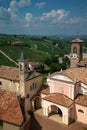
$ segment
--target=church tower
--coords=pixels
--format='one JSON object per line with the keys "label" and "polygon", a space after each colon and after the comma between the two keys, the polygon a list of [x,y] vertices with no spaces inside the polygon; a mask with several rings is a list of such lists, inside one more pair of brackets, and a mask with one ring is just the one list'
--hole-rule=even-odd
{"label": "church tower", "polygon": [[18,59],[19,63],[19,81],[20,89],[20,93],[21,97],[25,97],[25,86],[26,80],[28,76],[28,62],[23,53],[22,51],[19,61]]}
{"label": "church tower", "polygon": [[82,59],[82,43],[84,43],[84,41],[78,38],[77,38],[71,41],[71,48],[70,61],[70,66],[71,68],[76,67],[77,67],[77,63],[79,63]]}

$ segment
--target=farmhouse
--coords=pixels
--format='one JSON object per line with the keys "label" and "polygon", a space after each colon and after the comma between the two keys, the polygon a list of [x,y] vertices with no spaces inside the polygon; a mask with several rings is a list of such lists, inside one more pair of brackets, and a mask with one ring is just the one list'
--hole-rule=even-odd
{"label": "farmhouse", "polygon": [[11,43],[13,45],[19,45],[24,43],[20,41],[16,41]]}
{"label": "farmhouse", "polygon": [[68,125],[74,121],[76,120],[87,124],[87,70],[85,62],[84,65],[78,67],[78,64],[82,63],[82,47],[83,41],[78,38],[77,38],[72,41],[71,42],[71,55],[70,53],[71,68],[68,69],[60,72],[56,72],[52,74],[47,78],[47,82],[45,88],[41,92],[42,103],[43,113],[45,116],[49,116],[56,113],[57,114],[60,116],[61,120],[64,124]]}

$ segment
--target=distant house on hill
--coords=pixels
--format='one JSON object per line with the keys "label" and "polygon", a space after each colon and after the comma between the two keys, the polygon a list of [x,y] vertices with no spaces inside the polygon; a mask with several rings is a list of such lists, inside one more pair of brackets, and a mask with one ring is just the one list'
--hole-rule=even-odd
{"label": "distant house on hill", "polygon": [[19,41],[15,41],[10,44],[14,45],[18,45],[23,44],[23,42]]}
{"label": "distant house on hill", "polygon": [[28,62],[29,64],[29,68],[34,69],[34,70],[39,71],[43,65],[41,62],[36,62],[32,61],[34,62]]}

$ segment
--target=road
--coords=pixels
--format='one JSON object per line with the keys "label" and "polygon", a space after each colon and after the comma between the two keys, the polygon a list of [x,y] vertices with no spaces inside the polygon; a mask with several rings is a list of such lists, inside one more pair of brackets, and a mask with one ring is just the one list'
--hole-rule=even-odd
{"label": "road", "polygon": [[18,66],[18,64],[6,54],[1,50],[0,49],[0,53],[3,55],[9,60]]}

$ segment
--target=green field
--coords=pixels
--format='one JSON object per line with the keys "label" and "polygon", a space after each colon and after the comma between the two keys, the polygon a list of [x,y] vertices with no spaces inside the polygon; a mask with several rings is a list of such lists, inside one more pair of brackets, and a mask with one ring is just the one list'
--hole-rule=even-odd
{"label": "green field", "polygon": [[[52,56],[59,55],[59,56],[65,54],[63,53],[67,53],[68,55],[69,51],[70,45],[68,45],[66,40],[61,40],[58,38],[50,38],[36,37],[32,37],[16,36],[17,37],[13,36],[1,36],[0,39],[0,50],[1,50],[10,57],[17,62],[18,58],[19,59],[21,52],[25,52],[23,53],[25,54],[29,61],[39,61],[44,63],[45,60],[51,58]],[[0,65],[7,65],[14,66],[14,64],[12,63],[1,54],[0,55]],[[12,45],[12,41],[13,42],[15,41],[20,41],[24,43],[20,45]],[[58,43],[58,48],[57,46],[56,48],[54,44],[53,44],[56,39]],[[60,43],[62,46],[59,45]]]}
{"label": "green field", "polygon": [[[17,62],[18,58],[19,59],[21,52],[24,52],[25,56],[27,57],[29,61],[39,61],[44,63],[45,61],[46,60],[57,55],[58,56],[62,56],[66,54],[69,54],[70,52],[70,45],[69,43],[70,39],[64,39],[53,37],[47,38],[49,37],[42,38],[44,37],[36,37],[20,36],[11,36],[7,35],[9,36],[0,36],[0,50],[1,50],[15,61]],[[14,63],[13,63],[7,59],[0,53],[0,65],[6,65],[15,66]],[[13,42],[15,41],[19,41],[23,42],[23,44],[17,45],[12,45],[12,41]]]}

